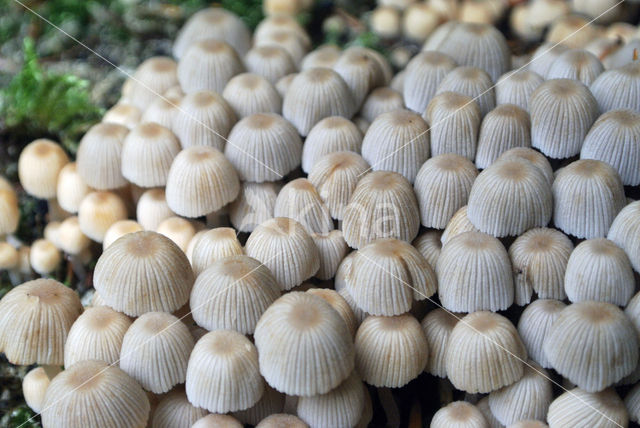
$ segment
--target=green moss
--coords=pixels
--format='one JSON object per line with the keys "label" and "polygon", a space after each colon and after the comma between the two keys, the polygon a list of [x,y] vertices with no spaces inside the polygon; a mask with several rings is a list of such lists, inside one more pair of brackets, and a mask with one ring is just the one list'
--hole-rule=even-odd
{"label": "green moss", "polygon": [[33,428],[42,427],[35,416],[35,413],[25,405],[14,408],[7,415],[0,420],[0,424],[9,428]]}
{"label": "green moss", "polygon": [[221,0],[220,5],[224,8],[236,14],[253,30],[264,17],[262,6],[262,0]]}

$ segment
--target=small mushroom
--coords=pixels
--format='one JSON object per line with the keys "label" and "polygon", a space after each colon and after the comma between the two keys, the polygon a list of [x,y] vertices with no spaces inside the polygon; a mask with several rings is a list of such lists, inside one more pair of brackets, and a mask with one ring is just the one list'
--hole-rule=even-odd
{"label": "small mushroom", "polygon": [[552,325],[566,306],[564,303],[558,300],[538,299],[527,306],[521,316],[517,326],[519,334],[526,348],[530,358],[544,368],[550,368],[552,367],[544,351],[543,344],[547,336]]}
{"label": "small mushroom", "polygon": [[61,146],[57,143],[53,141],[45,139],[39,139],[30,143],[21,151],[18,163],[18,173],[21,185],[28,194],[41,199],[51,199],[56,197],[56,188],[58,176],[61,170],[69,161],[68,157]]}
{"label": "small mushroom", "polygon": [[487,428],[489,427],[481,411],[475,405],[462,401],[455,401],[439,409],[433,417],[430,427],[433,428]]}
{"label": "small mushroom", "polygon": [[613,428],[628,425],[629,416],[624,404],[613,388],[598,392],[588,392],[578,388],[574,388],[563,393],[551,403],[547,417],[550,427],[556,428],[588,428],[597,426],[603,428]]}
{"label": "small mushroom", "polygon": [[338,116],[332,116],[321,120],[313,126],[305,140],[302,153],[302,168],[304,172],[310,173],[312,169],[322,157],[328,154],[338,152],[351,152],[360,153],[363,139],[363,134],[353,122],[346,118]]}

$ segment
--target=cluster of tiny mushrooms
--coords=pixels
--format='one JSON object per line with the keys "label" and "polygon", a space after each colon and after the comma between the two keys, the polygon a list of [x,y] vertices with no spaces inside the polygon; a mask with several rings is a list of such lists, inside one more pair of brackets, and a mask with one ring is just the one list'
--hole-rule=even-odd
{"label": "cluster of tiny mushrooms", "polygon": [[[640,264],[640,203],[625,196],[640,184],[640,34],[635,26],[615,21],[620,8],[600,13],[609,2],[538,0],[509,9],[512,30],[523,38],[547,37],[531,57],[513,57],[503,34],[490,24],[508,9],[503,0],[380,1],[370,25],[383,36],[400,32],[425,45],[395,76],[386,58],[369,48],[324,46],[311,50],[308,33],[291,17],[299,1],[265,1],[274,12],[259,24],[253,36],[239,18],[218,7],[202,10],[189,19],[174,42],[173,57],[146,58],[124,84],[120,101],[82,138],[74,163],[54,140],[38,139],[25,146],[18,161],[20,184],[29,195],[48,200],[50,220],[42,238],[27,246],[15,242],[18,211],[15,189],[3,179],[0,188],[0,265],[17,285],[0,300],[0,349],[12,364],[39,364],[24,377],[23,390],[28,406],[41,414],[44,428],[203,427],[366,427],[372,420],[372,392],[384,404],[391,388],[400,388],[427,371],[434,387],[465,392],[463,400],[445,404],[432,418],[430,427],[624,427],[640,418],[640,293],[636,294]],[[92,275],[95,292],[82,302],[77,292],[49,277],[64,258],[82,278],[87,260],[101,252]]]}

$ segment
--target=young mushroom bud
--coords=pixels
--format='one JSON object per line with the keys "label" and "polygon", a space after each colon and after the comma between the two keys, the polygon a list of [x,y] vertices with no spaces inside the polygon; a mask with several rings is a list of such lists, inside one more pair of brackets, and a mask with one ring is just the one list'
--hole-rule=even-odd
{"label": "young mushroom bud", "polygon": [[177,216],[173,216],[162,221],[157,227],[156,232],[161,234],[172,240],[185,254],[189,243],[196,233],[196,229],[191,221]]}
{"label": "young mushroom bud", "polygon": [[175,95],[164,95],[163,97],[155,100],[144,112],[140,121],[142,123],[151,122],[156,123],[169,129],[174,130],[175,117],[179,114],[181,101],[184,95],[177,96]]}
{"label": "young mushroom bud", "polygon": [[640,200],[629,204],[624,207],[615,218],[608,233],[607,237],[625,251],[633,267],[637,272],[640,271],[640,222],[637,221],[640,214]]}
{"label": "young mushroom bud", "polygon": [[191,428],[200,419],[207,415],[207,410],[193,406],[188,400],[183,388],[176,388],[165,395],[158,403],[156,408],[153,413],[152,426],[155,428],[176,428],[187,427]]}
{"label": "young mushroom bud", "polygon": [[558,397],[551,403],[547,417],[550,427],[567,428],[588,428],[593,427],[612,428],[627,426],[629,417],[624,403],[613,388],[598,392],[588,392],[580,388],[575,388],[567,391]]}
{"label": "young mushroom bud", "polygon": [[616,109],[628,109],[636,111],[640,111],[640,62],[634,61],[622,67],[605,71],[591,84],[590,88],[597,102],[600,112],[604,113]]}
{"label": "young mushroom bud", "polygon": [[38,413],[42,412],[44,397],[47,389],[50,383],[50,378],[43,367],[37,367],[30,370],[24,377],[22,381],[22,392],[26,403],[34,412]]}
{"label": "young mushroom bud", "polygon": [[174,216],[174,214],[168,206],[165,196],[165,190],[162,188],[158,188],[154,189],[150,189],[145,191],[139,199],[136,208],[136,217],[138,222],[144,230],[148,230],[155,231],[162,221],[170,217]]}
{"label": "young mushroom bud", "polygon": [[401,29],[401,18],[402,16],[399,10],[393,7],[387,6],[378,6],[371,12],[369,24],[373,33],[382,38],[391,39],[398,37]]}
{"label": "young mushroom bud", "polygon": [[411,41],[419,43],[423,42],[429,37],[442,21],[442,18],[439,12],[429,4],[416,2],[412,2],[404,11],[402,25],[403,35]]}
{"label": "young mushroom bud", "polygon": [[279,46],[286,50],[296,65],[300,63],[307,52],[310,46],[309,36],[304,31],[300,32],[295,30],[283,29],[271,29],[258,36],[257,31],[254,35],[254,46],[258,47],[263,46]]}
{"label": "young mushroom bud", "polygon": [[38,239],[32,243],[29,255],[30,263],[33,270],[37,273],[43,276],[50,274],[59,266],[62,258],[58,248],[50,241],[46,239]]}
{"label": "young mushroom bud", "polygon": [[513,148],[520,147],[531,147],[531,141],[530,135],[531,125],[529,115],[524,109],[512,104],[501,104],[487,114],[482,121],[480,128],[477,145],[477,150],[475,158],[475,163],[477,167],[482,169],[487,168],[500,157],[501,154]]}
{"label": "young mushroom bud", "polygon": [[273,414],[265,418],[256,425],[256,428],[282,428],[283,426],[287,428],[306,428],[310,426],[305,422],[296,416],[288,414],[280,413],[278,414]]}
{"label": "young mushroom bud", "polygon": [[209,91],[222,93],[227,83],[234,76],[244,71],[244,67],[240,58],[232,46],[222,41],[214,39],[205,39],[189,46],[179,61],[177,68],[177,78],[183,90],[188,94],[200,91]]}
{"label": "young mushroom bud", "polygon": [[308,53],[302,60],[300,68],[302,71],[314,68],[327,68],[332,69],[335,64],[342,54],[342,50],[334,44],[327,44],[319,47]]}
{"label": "young mushroom bud", "polygon": [[205,231],[196,238],[191,240],[198,239],[193,245],[191,255],[191,263],[193,267],[194,274],[197,276],[216,262],[227,257],[233,256],[242,255],[244,251],[238,239],[234,229],[226,227],[220,227]]}
{"label": "young mushroom bud", "polygon": [[57,240],[61,250],[70,255],[74,256],[78,256],[84,251],[88,249],[91,244],[90,238],[84,234],[80,226],[78,217],[72,216],[61,222],[57,232],[58,237]]}
{"label": "young mushroom bud", "polygon": [[61,170],[69,161],[68,157],[61,146],[57,143],[53,141],[45,139],[38,139],[25,146],[20,155],[18,162],[18,172],[20,183],[27,193],[37,198],[44,199],[51,199],[56,197],[56,188],[58,176]]}
{"label": "young mushroom bud", "polygon": [[450,57],[440,52],[432,51],[423,51],[415,56],[406,66],[406,71],[402,93],[408,109],[412,110],[420,114],[424,112],[434,96],[439,85],[446,75],[456,67],[455,61]]}
{"label": "young mushroom bud", "polygon": [[551,65],[546,76],[546,80],[555,79],[571,79],[579,81],[588,86],[604,71],[604,67],[598,58],[593,54],[585,50],[579,49],[564,51]]}
{"label": "young mushroom bud", "polygon": [[332,230],[327,233],[311,233],[311,237],[318,248],[320,257],[320,267],[314,277],[323,280],[328,280],[334,277],[339,264],[345,256],[349,248],[344,240],[342,230]]}
{"label": "young mushroom bud", "polygon": [[371,92],[365,100],[360,112],[364,119],[369,122],[373,122],[376,118],[382,114],[396,110],[404,109],[404,101],[401,93],[389,87],[379,87]]}
{"label": "young mushroom bud", "polygon": [[116,222],[127,218],[127,208],[124,201],[115,193],[104,191],[98,191],[87,194],[79,206],[77,219],[82,233],[94,241],[102,243],[108,229]]}
{"label": "young mushroom bud", "polygon": [[345,118],[338,116],[332,116],[322,120],[313,126],[305,140],[302,153],[302,167],[303,171],[309,173],[311,170],[323,156],[331,153],[347,151],[351,152],[360,153],[363,139],[363,134],[353,122]]}
{"label": "young mushroom bud", "polygon": [[298,221],[310,233],[327,233],[333,229],[333,222],[328,209],[325,205],[318,192],[312,184],[305,178],[298,178],[288,183],[281,189],[275,202],[274,211],[274,217],[287,217]]}
{"label": "young mushroom bud", "polygon": [[105,112],[102,121],[104,123],[111,123],[121,125],[131,129],[138,125],[141,120],[142,112],[134,105],[124,102],[119,102]]}
{"label": "young mushroom bud", "polygon": [[236,230],[240,232],[251,232],[260,224],[274,217],[274,207],[279,189],[278,184],[270,182],[258,183],[243,182],[239,196],[229,205],[229,215],[231,223]]}
{"label": "young mushroom bud", "polygon": [[282,99],[274,85],[264,78],[258,75],[249,73],[244,73],[236,76],[229,80],[222,93],[224,98],[232,108],[238,118],[243,118],[256,113],[281,113]]}
{"label": "young mushroom bud", "polygon": [[429,355],[428,361],[424,371],[436,376],[443,378],[447,377],[445,356],[446,354],[446,348],[450,334],[457,323],[465,314],[453,313],[441,308],[438,308],[428,313],[422,321],[421,325],[423,329],[428,343]]}
{"label": "young mushroom bud", "polygon": [[8,188],[0,188],[0,236],[14,233],[17,230],[20,218],[20,214],[18,198],[14,190],[10,187]]}
{"label": "young mushroom bud", "polygon": [[281,47],[272,45],[266,46],[253,47],[244,57],[244,63],[248,71],[261,76],[274,85],[283,77],[296,71],[296,66],[287,51]]}
{"label": "young mushroom bud", "polygon": [[162,56],[158,56],[147,59],[140,64],[131,78],[131,82],[130,90],[126,98],[130,102],[142,112],[152,103],[157,99],[168,89],[178,84],[177,69],[177,63],[171,58]]}
{"label": "young mushroom bud", "polygon": [[488,427],[486,420],[482,413],[477,407],[470,403],[462,401],[455,401],[439,409],[435,414],[431,422],[430,428],[483,428]]}
{"label": "young mushroom bud", "polygon": [[502,104],[511,104],[516,105],[526,111],[529,111],[529,102],[531,95],[544,80],[539,74],[531,70],[517,70],[506,73],[499,78],[495,86],[496,103],[498,106]]}
{"label": "young mushroom bud", "polygon": [[310,45],[311,43],[310,39],[304,28],[295,17],[284,14],[276,14],[278,15],[265,17],[257,26],[254,33],[254,39],[259,39],[264,37],[274,30],[286,30],[294,33],[303,40],[305,45]]}
{"label": "young mushroom bud", "polygon": [[449,72],[442,80],[438,86],[436,91],[436,95],[445,92],[453,92],[468,96],[477,103],[482,117],[495,107],[495,99],[494,86],[491,78],[485,71],[479,68],[464,66],[460,66]]}
{"label": "young mushroom bud", "polygon": [[95,189],[102,190],[121,188],[128,184],[121,170],[122,151],[125,138],[129,132],[128,128],[124,126],[110,123],[102,123],[92,126],[83,137],[78,147],[77,158],[77,168],[78,172],[87,185]]}
{"label": "young mushroom bud", "polygon": [[351,46],[345,50],[333,66],[333,70],[341,76],[351,91],[355,101],[356,109],[359,109],[368,94],[377,87],[383,85],[384,81],[384,76],[380,65],[374,58],[370,56],[367,48],[355,46]]}
{"label": "young mushroom bud", "polygon": [[76,162],[70,162],[63,167],[58,174],[56,196],[58,203],[62,209],[73,214],[77,213],[81,202],[87,194],[91,193],[91,189],[79,173]]}

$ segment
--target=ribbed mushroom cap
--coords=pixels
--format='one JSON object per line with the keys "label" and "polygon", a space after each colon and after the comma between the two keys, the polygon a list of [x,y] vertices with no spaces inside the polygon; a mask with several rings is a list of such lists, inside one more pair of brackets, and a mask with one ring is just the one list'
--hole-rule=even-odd
{"label": "ribbed mushroom cap", "polygon": [[283,105],[283,116],[293,124],[302,136],[306,136],[315,124],[324,118],[332,116],[341,116],[349,119],[356,111],[357,107],[351,91],[341,76],[332,70],[323,68],[313,68],[299,73],[293,79],[289,88],[284,96]]}
{"label": "ribbed mushroom cap", "polygon": [[83,198],[78,210],[78,223],[83,234],[95,241],[102,242],[109,227],[118,221],[123,220],[127,218],[127,208],[122,198],[115,193],[104,191],[96,191],[89,194]]}
{"label": "ribbed mushroom cap", "polygon": [[340,57],[342,53],[341,49],[337,46],[332,44],[327,44],[319,47],[308,53],[303,59],[300,66],[300,70],[307,70],[313,68],[333,68],[334,65]]}
{"label": "ribbed mushroom cap", "polygon": [[635,281],[633,271],[629,259],[623,250],[610,240],[602,238],[597,238],[581,242],[571,254],[567,264],[564,285],[565,290],[570,301],[575,302],[588,300],[605,302],[620,306],[625,306],[634,293],[635,287]]}
{"label": "ribbed mushroom cap", "polygon": [[123,339],[126,332],[131,325],[131,321],[127,316],[105,306],[87,308],[76,320],[69,331],[64,349],[64,366],[69,367],[77,362],[85,360],[99,360],[111,365],[118,363]]}
{"label": "ribbed mushroom cap", "polygon": [[254,39],[260,38],[273,30],[288,30],[293,32],[305,40],[305,44],[310,45],[311,43],[310,39],[304,28],[295,17],[288,14],[281,13],[272,15],[266,17],[256,26],[254,34]]}
{"label": "ribbed mushroom cap", "polygon": [[286,50],[296,64],[300,63],[310,47],[310,41],[309,37],[304,30],[302,32],[291,29],[281,28],[272,28],[258,34],[257,31],[254,35],[254,46],[279,46]]}
{"label": "ribbed mushroom cap", "polygon": [[363,139],[363,135],[359,128],[351,121],[343,117],[337,116],[332,116],[321,120],[311,129],[305,141],[302,153],[302,170],[309,173],[312,169],[322,157],[330,153],[347,151],[350,152],[360,153]]}
{"label": "ribbed mushroom cap", "polygon": [[483,415],[488,424],[488,428],[504,428],[504,425],[501,424],[493,414],[489,406],[489,399],[488,394],[474,404],[477,408]]}
{"label": "ribbed mushroom cap", "polygon": [[275,85],[279,79],[287,75],[296,71],[296,66],[287,51],[281,47],[272,45],[254,47],[248,51],[244,58],[244,64],[249,72],[262,76],[268,81]]}
{"label": "ribbed mushroom cap", "polygon": [[[543,83],[532,93],[530,101],[531,127],[531,138],[532,146],[551,158],[568,158],[579,153],[584,139],[591,126],[598,116],[598,106],[596,100],[585,85],[575,80],[567,79],[552,79]],[[557,120],[561,116],[563,120]]]}
{"label": "ribbed mushroom cap", "polygon": [[439,229],[444,229],[457,210],[467,204],[467,198],[478,173],[472,162],[461,156],[454,154],[441,154],[426,161],[419,170],[414,184],[414,188],[420,208],[420,217],[422,226]]}
{"label": "ribbed mushroom cap", "polygon": [[198,276],[191,293],[190,302],[193,317],[197,324],[209,330],[217,330],[224,329],[237,331],[243,334],[253,334],[256,324],[263,313],[280,295],[280,288],[274,277],[267,267],[256,260],[246,256],[239,255],[222,258],[214,262]]}
{"label": "ribbed mushroom cap", "polygon": [[94,286],[108,305],[119,311],[131,316],[139,316],[150,311],[175,311],[187,302],[194,279],[193,272],[185,255],[177,245],[163,235],[153,232],[144,231],[128,234],[119,239],[103,252],[96,265],[94,273]]}
{"label": "ribbed mushroom cap", "polygon": [[363,311],[376,315],[390,316],[403,314],[411,309],[413,300],[423,300],[436,293],[437,283],[435,273],[433,269],[417,250],[408,243],[395,239],[379,239],[363,247],[355,253],[346,276],[346,287],[356,303]]}
{"label": "ribbed mushroom cap", "polygon": [[177,96],[175,95],[168,95],[166,94],[161,98],[156,99],[143,113],[140,122],[144,123],[147,122],[153,122],[163,126],[174,131],[174,125],[175,119],[179,112],[180,107],[180,103],[184,95]]}
{"label": "ribbed mushroom cap", "polygon": [[561,43],[556,43],[544,42],[534,51],[528,66],[528,70],[536,73],[542,77],[545,78],[549,69],[553,63],[562,53],[566,52],[569,48],[565,45]]}
{"label": "ribbed mushroom cap", "polygon": [[500,155],[510,149],[517,147],[531,147],[530,132],[530,119],[528,113],[518,106],[511,104],[501,104],[487,114],[482,121],[479,133],[476,152],[475,163],[478,168],[487,168],[500,157]]}
{"label": "ribbed mushroom cap", "polygon": [[260,224],[274,217],[273,213],[275,202],[279,188],[279,184],[270,182],[258,183],[242,182],[241,190],[239,195],[229,206],[229,215],[231,223],[235,229],[241,232],[251,232]]}
{"label": "ribbed mushroom cap", "polygon": [[466,232],[480,232],[473,225],[469,220],[467,216],[467,206],[465,205],[458,210],[452,217],[442,234],[440,239],[443,245],[447,243],[450,239],[456,236]]}
{"label": "ribbed mushroom cap", "polygon": [[315,276],[319,279],[324,280],[328,280],[334,277],[339,264],[346,255],[348,251],[348,247],[345,241],[341,230],[337,229],[326,233],[312,233],[311,236],[318,249],[320,258],[320,266]]}
{"label": "ribbed mushroom cap", "polygon": [[507,428],[548,428],[548,425],[541,421],[537,420],[521,420],[509,425]]}
{"label": "ribbed mushroom cap", "polygon": [[194,274],[197,276],[217,261],[230,256],[242,255],[244,251],[233,228],[222,227],[209,230],[200,235],[192,250],[191,257],[191,263],[193,267]]}
{"label": "ribbed mushroom cap", "polygon": [[185,254],[189,243],[196,233],[196,229],[190,220],[188,220],[181,217],[173,216],[162,221],[157,227],[156,232],[165,236],[173,241]]}
{"label": "ribbed mushroom cap", "polygon": [[297,75],[299,73],[291,73],[279,79],[275,86],[278,92],[283,99],[284,102],[284,97],[286,94],[292,82]]}
{"label": "ribbed mushroom cap", "polygon": [[545,368],[551,368],[551,364],[544,353],[543,344],[552,324],[557,319],[561,311],[567,306],[559,300],[552,300],[538,299],[527,306],[522,314],[518,323],[518,332],[526,348],[530,358]]}
{"label": "ribbed mushroom cap", "polygon": [[425,259],[434,270],[442,248],[441,235],[442,237],[442,231],[436,230],[429,230],[420,234],[412,243],[412,244]]}
{"label": "ribbed mushroom cap", "polygon": [[412,58],[405,68],[406,72],[402,93],[408,109],[410,109],[420,114],[424,112],[433,97],[435,96],[437,87],[447,74],[456,67],[455,61],[450,57],[440,52],[432,51],[423,51]]}
{"label": "ribbed mushroom cap", "polygon": [[238,118],[246,117],[256,113],[281,113],[282,99],[273,84],[263,77],[259,75],[250,73],[242,73],[229,80],[224,88],[222,95],[232,108]]}
{"label": "ribbed mushroom cap", "polygon": [[35,412],[40,413],[42,410],[42,405],[46,391],[50,383],[50,379],[43,367],[36,367],[28,372],[24,377],[22,381],[22,391],[26,404]]}
{"label": "ribbed mushroom cap", "polygon": [[638,362],[638,338],[633,324],[620,309],[608,303],[587,301],[575,303],[564,309],[552,325],[544,341],[544,352],[553,368],[572,382],[588,392],[601,391],[629,374],[635,369]]}
{"label": "ribbed mushroom cap", "polygon": [[552,384],[547,371],[531,360],[526,363],[523,377],[513,384],[504,387],[489,394],[489,404],[491,411],[502,424],[509,425],[521,420],[531,419],[536,420],[545,420],[549,406],[553,398]]}
{"label": "ribbed mushroom cap", "polygon": [[20,183],[26,192],[31,195],[41,199],[51,199],[56,197],[56,188],[58,176],[62,168],[69,162],[69,158],[60,145],[53,141],[46,139],[38,139],[28,144],[21,152],[18,162],[18,172]]}
{"label": "ribbed mushroom cap", "polygon": [[194,340],[186,325],[176,317],[165,312],[148,312],[136,319],[126,333],[123,339],[119,363],[121,368],[140,383],[144,388],[156,394],[160,394],[168,391],[176,385],[184,382],[190,353],[194,346]]}
{"label": "ribbed mushroom cap", "polygon": [[362,106],[360,113],[365,120],[372,123],[378,116],[384,113],[405,108],[403,97],[401,93],[389,87],[380,87],[372,91],[365,100]]}
{"label": "ribbed mushroom cap", "polygon": [[155,428],[191,428],[194,423],[207,415],[207,410],[192,406],[187,399],[184,389],[180,388],[171,391],[162,398],[158,403],[153,415],[152,426]]}
{"label": "ribbed mushroom cap", "polygon": [[462,401],[455,401],[439,409],[434,415],[430,425],[431,428],[490,428],[481,411],[475,405]]}
{"label": "ribbed mushroom cap", "polygon": [[8,361],[14,364],[28,365],[36,363],[50,365],[62,365],[64,357],[64,344],[71,326],[82,310],[82,305],[76,292],[56,281],[51,279],[37,279],[21,284],[8,291],[0,301],[0,323],[3,327],[0,331],[0,346]]}
{"label": "ribbed mushroom cap", "polygon": [[429,358],[424,371],[442,378],[446,378],[446,359],[445,361],[447,343],[451,332],[459,320],[465,314],[453,313],[441,308],[438,308],[428,313],[422,321],[421,325],[423,329],[427,340],[429,352]]}
{"label": "ribbed mushroom cap", "polygon": [[128,427],[135,428],[142,428],[146,426],[150,409],[149,400],[139,384],[118,367],[108,365],[104,362],[88,360],[79,362],[68,368],[52,379],[44,398],[42,416],[43,426],[77,428],[95,427],[114,428]]}
{"label": "ribbed mushroom cap", "polygon": [[640,143],[640,113],[632,110],[612,110],[599,117],[589,131],[585,138],[580,155],[581,159],[595,159],[608,163],[616,169],[625,185],[635,185],[640,184]]}
{"label": "ribbed mushroom cap", "polygon": [[298,401],[296,410],[299,417],[303,419],[311,427],[331,427],[354,426],[358,423],[364,409],[366,391],[358,374],[354,370],[349,377],[334,389],[324,394],[310,397],[300,397]]}
{"label": "ribbed mushroom cap", "polygon": [[264,392],[260,400],[251,407],[247,409],[233,413],[234,416],[245,424],[256,425],[262,420],[270,415],[279,413],[284,410],[285,400],[285,395],[272,388],[267,384],[265,382],[265,387]]}
{"label": "ribbed mushroom cap", "polygon": [[519,159],[503,159],[496,162],[480,173],[474,182],[469,195],[467,215],[472,224],[481,231],[497,237],[516,236],[534,227],[543,227],[547,225],[551,218],[553,207],[553,198],[550,186],[541,170],[528,161]]}
{"label": "ribbed mushroom cap", "polygon": [[271,415],[265,418],[256,425],[256,428],[308,428],[309,426],[301,419],[296,416],[288,414],[279,413]]}
{"label": "ribbed mushroom cap", "polygon": [[[227,330],[217,330],[208,333],[198,340],[190,356],[186,379],[186,390],[188,399],[194,406],[205,408],[212,412],[225,413],[231,411],[243,410],[252,406],[260,399],[264,390],[264,384],[259,372],[258,361],[258,354],[254,345],[245,337],[239,333]],[[210,387],[217,384],[216,388]]]}
{"label": "ribbed mushroom cap", "polygon": [[91,127],[83,137],[78,147],[77,158],[77,170],[88,186],[99,190],[119,188],[125,186],[127,182],[121,171],[121,155],[125,138],[129,132],[128,128],[124,126],[110,123],[100,123]]}
{"label": "ribbed mushroom cap", "polygon": [[602,113],[616,109],[628,109],[638,111],[640,110],[640,63],[634,61],[622,67],[605,71],[591,84],[590,88],[597,102],[599,108]]}
{"label": "ribbed mushroom cap", "polygon": [[419,210],[415,194],[408,180],[399,174],[391,171],[374,171],[362,176],[353,192],[348,204],[345,208],[343,220],[343,231],[347,244],[353,248],[359,248],[377,239],[386,238],[394,238],[403,240],[408,242],[414,239],[418,232],[420,224],[419,217]]}
{"label": "ribbed mushroom cap", "polygon": [[61,255],[57,247],[50,241],[46,239],[38,239],[32,243],[29,257],[30,265],[35,272],[41,275],[48,275],[56,269],[60,263],[62,259]]}
{"label": "ribbed mushroom cap", "polygon": [[[625,396],[624,403],[626,407],[629,414],[629,418],[633,421],[637,423],[640,419],[640,384],[633,387],[629,393]],[[26,376],[25,379],[26,382]]]}
{"label": "ribbed mushroom cap", "polygon": [[335,290],[319,288],[312,288],[306,291],[308,293],[322,298],[334,308],[338,312],[345,322],[352,337],[354,337],[359,323],[347,301]]}
{"label": "ribbed mushroom cap", "polygon": [[178,84],[178,79],[176,73],[177,64],[172,58],[161,56],[157,56],[144,60],[138,67],[134,73],[130,78],[130,85],[126,93],[123,89],[123,98],[139,109],[140,111],[144,111],[147,107],[161,96],[168,89]]}
{"label": "ribbed mushroom cap", "polygon": [[182,147],[186,148],[194,146],[209,146],[223,151],[229,133],[236,121],[236,116],[231,107],[220,94],[209,91],[201,91],[188,94],[181,101],[172,126],[172,130],[179,139]]}
{"label": "ribbed mushroom cap", "polygon": [[292,219],[277,217],[266,221],[254,229],[246,243],[245,250],[247,255],[258,260],[271,270],[282,290],[288,290],[298,285],[315,274],[319,268],[319,252],[311,237],[301,224]]}
{"label": "ribbed mushroom cap", "polygon": [[551,65],[546,75],[546,79],[571,79],[579,81],[588,86],[604,71],[604,67],[598,58],[590,52],[580,49],[572,49],[561,54]]}
{"label": "ribbed mushroom cap", "polygon": [[180,152],[181,148],[178,138],[167,127],[151,122],[138,125],[126,136],[122,150],[122,174],[129,181],[141,187],[149,187],[164,186],[173,158]]}
{"label": "ribbed mushroom cap", "polygon": [[503,316],[494,313],[479,311],[466,316],[457,323],[450,335],[445,358],[447,375],[456,388],[471,393],[486,393],[514,383],[523,376],[527,354],[524,346],[513,324]]}
{"label": "ribbed mushroom cap", "polygon": [[561,43],[572,49],[578,49],[584,47],[587,43],[598,35],[600,30],[595,26],[589,25],[591,21],[584,16],[576,14],[567,14],[555,20],[547,32],[545,41],[553,43]]}
{"label": "ribbed mushroom cap", "polygon": [[56,187],[56,197],[59,205],[67,212],[75,214],[78,210],[82,200],[91,190],[79,173],[75,162],[69,162],[60,171],[58,175]]}
{"label": "ribbed mushroom cap", "polygon": [[429,357],[428,343],[419,322],[410,313],[391,317],[375,316],[368,316],[363,322],[358,329],[355,340],[357,370],[366,382],[377,387],[401,387],[417,377],[424,369]]}
{"label": "ribbed mushroom cap", "polygon": [[541,170],[549,183],[552,184],[554,180],[554,173],[549,161],[543,154],[534,149],[526,147],[515,147],[517,148],[510,149],[501,154],[498,159],[511,159],[515,158],[527,160],[533,164]]}
{"label": "ribbed mushroom cap", "polygon": [[90,239],[81,230],[78,217],[72,216],[61,222],[57,232],[58,237],[57,240],[61,250],[72,255],[77,255],[88,248],[91,243]]}
{"label": "ribbed mushroom cap", "polygon": [[494,82],[504,73],[511,68],[511,55],[506,40],[500,31],[491,25],[470,23],[453,23],[446,35],[433,33],[425,48],[442,52],[450,56],[460,65],[476,67],[484,69],[490,76]]}
{"label": "ribbed mushroom cap", "polygon": [[351,91],[357,108],[361,106],[368,93],[375,88],[384,84],[385,77],[379,62],[369,54],[370,49],[360,46],[353,46],[346,49],[340,56],[333,66],[333,70],[341,76]]}
{"label": "ribbed mushroom cap", "polygon": [[101,122],[108,123],[112,123],[125,126],[130,129],[132,129],[140,123],[142,113],[139,108],[126,102],[121,101],[116,104],[105,112]]}
{"label": "ribbed mushroom cap", "polygon": [[484,116],[495,107],[495,99],[494,86],[491,77],[482,69],[474,67],[460,66],[449,72],[442,80],[438,86],[436,91],[436,95],[446,92],[453,92],[468,96],[474,100],[478,105],[481,115]]}
{"label": "ribbed mushroom cap", "polygon": [[177,214],[187,217],[197,217],[205,215],[219,209],[236,198],[240,190],[240,185],[238,176],[233,166],[220,151],[210,147],[192,147],[182,150],[176,157],[173,162],[167,179],[166,198],[169,208]]}
{"label": "ribbed mushroom cap", "polygon": [[20,214],[17,195],[12,188],[0,188],[0,235],[10,234],[16,231],[19,223]]}
{"label": "ribbed mushroom cap", "polygon": [[291,395],[311,396],[325,393],[336,387],[348,377],[354,366],[354,349],[351,335],[343,318],[323,299],[308,293],[292,292],[281,297],[268,308],[258,322],[254,336],[260,359],[260,369],[267,382],[276,389]]}
{"label": "ribbed mushroom cap", "polygon": [[165,195],[165,190],[161,188],[147,190],[142,194],[138,201],[136,209],[136,217],[139,224],[146,230],[150,230],[155,231],[162,221],[175,215],[168,206]]}
{"label": "ribbed mushroom cap", "polygon": [[208,415],[200,419],[193,424],[190,428],[218,428],[222,427],[227,428],[243,428],[243,424],[234,417],[229,415],[221,414],[208,414]]}
{"label": "ribbed mushroom cap", "polygon": [[640,222],[637,221],[640,214],[640,200],[629,204],[624,207],[615,218],[608,233],[607,238],[614,242],[625,251],[635,271],[640,272]]}
{"label": "ribbed mushroom cap", "polygon": [[288,183],[281,189],[275,202],[274,213],[275,217],[286,217],[294,219],[304,226],[309,233],[328,233],[333,227],[333,223],[328,209],[325,205],[314,186],[306,178],[298,178]]}
{"label": "ribbed mushroom cap", "polygon": [[588,392],[579,388],[575,388],[562,394],[551,403],[547,417],[550,428],[590,428],[594,427],[613,428],[628,425],[629,416],[623,402],[613,388],[598,392]]}
{"label": "ribbed mushroom cap", "polygon": [[539,85],[544,82],[544,78],[534,71],[530,70],[518,70],[508,72],[502,75],[496,83],[495,89],[496,105],[507,104],[517,105],[525,111],[529,111],[529,102],[531,95]]}
{"label": "ribbed mushroom cap", "polygon": [[188,47],[179,61],[177,69],[177,77],[181,87],[187,94],[199,91],[210,91],[221,93],[231,78],[245,70],[240,58],[232,46],[224,41],[211,38],[195,42]]}
{"label": "ribbed mushroom cap", "polygon": [[443,246],[436,268],[438,280],[438,295],[443,306],[448,310],[460,312],[471,312],[484,310],[497,311],[507,309],[514,301],[514,289],[511,264],[506,250],[499,240],[487,234],[479,232],[466,232],[449,239]]}
{"label": "ribbed mushroom cap", "polygon": [[454,153],[465,157],[471,161],[475,158],[477,139],[481,121],[480,110],[477,103],[470,97],[454,92],[443,92],[433,97],[422,117],[429,123],[431,151],[432,156],[448,153]]}
{"label": "ribbed mushroom cap", "polygon": [[562,232],[549,228],[535,228],[529,230],[517,238],[509,248],[509,255],[512,264],[515,287],[515,303],[522,306],[531,302],[532,293],[536,291],[538,298],[543,299],[555,299],[562,300],[566,298],[564,287],[565,272],[570,255],[574,248],[572,242]]}
{"label": "ribbed mushroom cap", "polygon": [[606,236],[614,219],[626,203],[622,181],[616,170],[602,161],[584,159],[573,162],[567,166],[558,170],[552,188],[554,200],[554,207],[553,222],[556,227],[568,234],[587,239]]}

